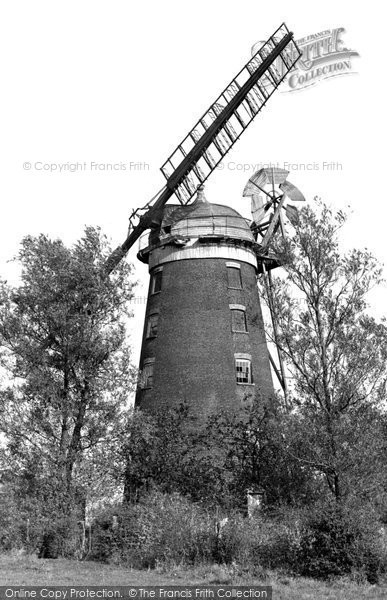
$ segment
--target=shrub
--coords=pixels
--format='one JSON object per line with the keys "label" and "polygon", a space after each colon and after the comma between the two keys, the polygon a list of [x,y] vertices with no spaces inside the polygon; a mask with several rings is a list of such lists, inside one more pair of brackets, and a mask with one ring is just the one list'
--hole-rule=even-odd
{"label": "shrub", "polygon": [[159,563],[193,564],[209,560],[214,552],[215,531],[214,522],[210,515],[197,505],[176,494],[165,494],[155,491],[137,504],[129,504],[113,511],[118,517],[119,526],[114,530],[112,526],[112,510],[99,519],[93,529],[91,558],[103,560],[112,559],[141,568],[154,567]]}
{"label": "shrub", "polygon": [[79,557],[81,548],[82,533],[77,514],[72,514],[61,518],[57,515],[49,516],[44,513],[45,509],[41,503],[32,500],[24,503],[18,502],[10,490],[9,494],[0,496],[0,550],[7,551],[21,549],[34,553],[38,548],[40,558],[56,558],[61,555],[70,558]]}
{"label": "shrub", "polygon": [[14,549],[18,549],[22,547],[25,540],[23,538],[21,526],[21,516],[17,506],[12,496],[3,494],[5,495],[0,496],[0,549],[6,551]]}
{"label": "shrub", "polygon": [[352,507],[324,506],[313,509],[305,519],[301,533],[300,547],[297,556],[297,571],[302,575],[317,578],[329,578],[333,576],[340,576],[356,572],[363,573],[366,579],[371,583],[377,583],[380,573],[386,569],[386,552],[382,545],[377,519],[373,517],[372,510],[366,507],[360,510]]}
{"label": "shrub", "polygon": [[[214,512],[206,511],[200,506],[177,494],[165,494],[155,491],[135,504],[129,504],[106,512],[97,519],[92,530],[92,550],[90,558],[107,561],[112,560],[139,568],[145,568],[171,564],[192,564],[215,563],[226,565],[236,565],[237,569],[252,572],[263,568],[291,568],[299,543],[299,534],[294,516],[284,521],[283,515],[259,520],[250,520],[237,513],[230,514],[219,535],[216,532],[216,523],[221,517]],[[118,527],[113,529],[113,514],[118,515]]]}
{"label": "shrub", "polygon": [[271,569],[284,568],[288,570],[293,567],[294,557],[299,547],[299,530],[297,515],[288,510],[287,514],[283,511],[275,516],[263,516],[259,519],[248,519],[236,514],[231,517],[224,530],[218,544],[217,555],[218,561],[228,563],[235,561],[251,570],[260,567]]}
{"label": "shrub", "polygon": [[[326,578],[351,574],[375,583],[386,566],[386,549],[381,546],[377,519],[372,518],[368,509],[344,508],[325,506],[297,511],[286,507],[273,514],[256,519],[248,519],[237,513],[230,514],[218,536],[215,526],[219,516],[205,510],[200,506],[177,494],[166,494],[154,491],[135,504],[128,504],[100,516],[92,529],[92,552],[90,557],[99,560],[111,560],[139,568],[153,568],[157,566],[206,564],[215,563],[231,568],[237,572],[262,572],[266,569],[278,569],[293,573],[316,578]],[[118,527],[112,528],[112,513],[118,516]]]}
{"label": "shrub", "polygon": [[273,517],[265,519],[260,526],[252,556],[252,563],[259,564],[269,569],[283,569],[290,572],[294,569],[295,557],[299,549],[299,526],[298,521],[292,513],[283,518],[283,514]]}

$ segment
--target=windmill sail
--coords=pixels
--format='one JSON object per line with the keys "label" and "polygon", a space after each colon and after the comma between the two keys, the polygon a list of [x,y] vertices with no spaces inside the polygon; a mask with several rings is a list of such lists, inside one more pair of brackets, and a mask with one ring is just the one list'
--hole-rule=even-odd
{"label": "windmill sail", "polygon": [[255,194],[251,196],[251,211],[253,220],[257,225],[264,219],[266,212],[265,208],[266,202],[261,194]]}
{"label": "windmill sail", "polygon": [[270,198],[273,197],[269,189],[265,189],[265,185],[275,186],[275,184],[282,184],[284,183],[289,172],[287,170],[275,167],[265,168],[261,169],[255,173],[253,175],[248,181],[243,191],[243,197],[252,196],[260,191]]}
{"label": "windmill sail", "polygon": [[293,201],[305,201],[305,197],[304,196],[298,188],[289,182],[288,181],[284,181],[280,186],[281,190]]}
{"label": "windmill sail", "polygon": [[222,159],[236,142],[298,60],[302,54],[293,39],[293,35],[283,23],[256,53],[233,79],[195,125],[162,166],[161,170],[167,181],[165,186],[145,205],[134,210],[130,218],[133,227],[123,243],[115,249],[106,262],[105,273],[110,273],[144,232],[157,222],[164,207],[174,193],[182,205],[189,203],[199,186],[203,184]]}
{"label": "windmill sail", "polygon": [[[200,185],[204,182],[259,112],[299,58],[301,54],[286,25],[282,24],[232,80],[215,101],[198,121],[160,169],[167,180],[167,185],[176,195],[182,204],[188,203]],[[280,73],[274,64],[279,61],[284,65]]]}
{"label": "windmill sail", "polygon": [[299,214],[296,207],[285,203],[288,198],[294,201],[304,201],[305,199],[300,190],[286,179],[289,173],[287,170],[275,167],[267,167],[258,170],[248,180],[243,191],[243,196],[251,196],[252,216],[253,222],[251,226],[253,232],[256,240],[260,239],[261,250],[267,251],[273,237],[278,229],[285,235],[285,230],[282,212],[284,210],[287,217],[294,226],[299,222]]}
{"label": "windmill sail", "polygon": [[285,208],[286,215],[289,220],[293,226],[295,226],[299,224],[299,214],[298,209],[294,206],[288,204]]}

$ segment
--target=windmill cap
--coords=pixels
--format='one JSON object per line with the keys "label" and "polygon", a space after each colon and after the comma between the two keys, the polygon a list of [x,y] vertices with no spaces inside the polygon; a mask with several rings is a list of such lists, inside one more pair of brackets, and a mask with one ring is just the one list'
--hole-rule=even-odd
{"label": "windmill cap", "polygon": [[195,202],[187,206],[172,207],[167,205],[163,220],[161,225],[162,229],[170,226],[170,234],[180,236],[187,236],[192,238],[210,235],[222,236],[242,240],[254,241],[249,222],[231,207],[219,204],[213,204],[206,199],[203,192],[199,189]]}

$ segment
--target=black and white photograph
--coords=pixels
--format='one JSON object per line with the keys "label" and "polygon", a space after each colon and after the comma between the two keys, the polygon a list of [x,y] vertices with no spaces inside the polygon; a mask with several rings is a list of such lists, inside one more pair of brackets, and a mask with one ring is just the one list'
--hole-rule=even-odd
{"label": "black and white photograph", "polygon": [[0,598],[69,600],[90,598],[181,599],[363,600],[387,598],[387,324],[385,163],[387,137],[383,65],[386,10],[381,3],[253,1],[137,2],[126,0],[16,0],[1,4],[1,191],[3,208],[0,236]]}

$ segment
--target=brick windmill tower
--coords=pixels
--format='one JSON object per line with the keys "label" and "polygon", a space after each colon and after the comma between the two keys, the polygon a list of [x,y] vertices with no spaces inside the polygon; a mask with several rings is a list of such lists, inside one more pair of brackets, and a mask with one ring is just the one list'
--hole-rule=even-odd
{"label": "brick windmill tower", "polygon": [[[300,58],[301,53],[293,39],[293,35],[283,23],[233,79],[185,137],[161,168],[167,183],[150,202],[132,212],[128,237],[109,257],[105,269],[107,276],[145,231],[150,229],[147,245],[139,253],[138,258],[149,265],[150,283],[140,363],[140,381],[135,404],[145,408],[176,405],[186,401],[196,417],[227,408],[233,410],[251,402],[258,392],[267,397],[274,391],[255,277],[269,257],[258,260],[256,233],[239,213],[229,207],[208,202],[204,196],[203,184],[259,112]],[[167,204],[174,194],[180,204]]]}
{"label": "brick windmill tower", "polygon": [[139,252],[138,258],[149,265],[150,281],[140,362],[141,377],[135,403],[143,408],[178,405],[186,401],[193,416],[203,417],[212,412],[228,409],[234,411],[249,404],[258,394],[268,398],[274,393],[269,360],[256,281],[258,266],[254,238],[248,222],[231,207],[208,202],[200,188],[196,200],[189,206],[166,205],[160,225],[151,232],[147,246]]}

